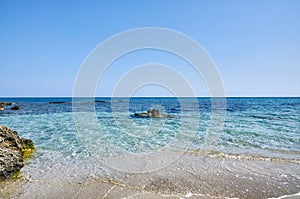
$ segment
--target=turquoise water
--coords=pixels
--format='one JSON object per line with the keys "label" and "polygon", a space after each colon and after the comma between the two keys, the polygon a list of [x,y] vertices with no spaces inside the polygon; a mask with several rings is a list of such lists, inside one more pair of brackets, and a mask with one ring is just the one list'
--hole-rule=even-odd
{"label": "turquoise water", "polygon": [[[197,98],[197,105],[188,98],[184,99],[188,104],[183,111],[179,100],[175,98],[131,98],[128,105],[126,99],[97,98],[95,104],[97,126],[86,117],[84,128],[76,126],[72,107],[72,98],[1,98],[0,101],[10,101],[20,106],[20,110],[14,111],[7,108],[0,112],[0,124],[7,126],[18,131],[21,136],[33,139],[37,149],[37,157],[53,154],[57,157],[69,159],[81,159],[92,156],[96,153],[105,156],[111,156],[122,153],[137,154],[149,153],[154,151],[171,150],[175,148],[213,150],[227,153],[244,154],[272,157],[277,157],[300,160],[300,98],[226,98],[226,105],[224,123],[220,131],[214,132],[215,136],[213,144],[207,144],[208,128],[210,127],[212,111],[210,98]],[[172,118],[163,118],[157,119],[132,117],[134,113],[146,111],[152,108],[157,108],[161,112],[169,114]],[[75,102],[79,105],[75,111],[83,115],[85,111],[85,104],[91,103],[90,99],[83,99],[81,104],[80,99]],[[67,102],[59,104],[49,104],[54,101]],[[184,121],[183,112],[189,117]]]}

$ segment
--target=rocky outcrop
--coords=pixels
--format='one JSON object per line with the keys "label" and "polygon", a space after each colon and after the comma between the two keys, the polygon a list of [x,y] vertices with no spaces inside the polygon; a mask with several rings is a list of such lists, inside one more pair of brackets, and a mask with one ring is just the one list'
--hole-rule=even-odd
{"label": "rocky outcrop", "polygon": [[168,114],[161,114],[158,110],[154,109],[150,110],[146,111],[148,112],[136,113],[133,115],[134,117],[149,118],[171,118],[172,116]]}
{"label": "rocky outcrop", "polygon": [[[6,106],[10,106],[14,104],[11,102],[0,102],[0,111],[4,110],[5,105]],[[18,109],[11,109],[14,110],[20,110]],[[20,108],[19,105],[18,107]]]}
{"label": "rocky outcrop", "polygon": [[24,157],[28,156],[28,154],[32,154],[34,147],[32,140],[19,137],[17,132],[4,126],[0,126],[0,180],[10,178],[17,174],[24,165]]}

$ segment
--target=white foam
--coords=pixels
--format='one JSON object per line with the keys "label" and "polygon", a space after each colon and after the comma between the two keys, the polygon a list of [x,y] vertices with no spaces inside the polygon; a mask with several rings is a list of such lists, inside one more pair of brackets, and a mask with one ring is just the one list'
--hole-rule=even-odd
{"label": "white foam", "polygon": [[289,197],[300,196],[300,192],[298,192],[298,193],[290,195],[286,195],[275,198],[274,197],[272,198],[268,198],[271,199],[283,199]]}

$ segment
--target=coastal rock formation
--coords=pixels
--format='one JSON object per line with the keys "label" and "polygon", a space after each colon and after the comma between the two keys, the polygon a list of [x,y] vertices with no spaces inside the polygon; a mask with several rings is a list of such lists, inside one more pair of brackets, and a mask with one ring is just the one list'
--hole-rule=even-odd
{"label": "coastal rock formation", "polygon": [[4,110],[4,107],[6,106],[10,106],[14,103],[10,102],[0,102],[0,111]]}
{"label": "coastal rock formation", "polygon": [[23,162],[24,157],[33,152],[34,148],[34,146],[32,140],[19,137],[17,132],[4,126],[0,126],[0,180],[10,178],[17,174],[24,165],[24,160]]}
{"label": "coastal rock formation", "polygon": [[134,117],[149,118],[171,118],[172,116],[168,114],[161,114],[158,110],[154,109],[150,110],[149,109],[146,113],[144,112],[140,113],[136,113],[135,112]]}

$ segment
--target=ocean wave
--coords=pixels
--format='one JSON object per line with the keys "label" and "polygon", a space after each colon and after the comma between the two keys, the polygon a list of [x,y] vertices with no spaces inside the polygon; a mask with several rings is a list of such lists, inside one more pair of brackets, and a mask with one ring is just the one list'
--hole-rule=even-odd
{"label": "ocean wave", "polygon": [[[252,154],[243,153],[245,154],[229,153],[227,153],[215,150],[208,150],[198,149],[194,149],[186,152],[187,155],[201,156],[213,158],[229,159],[242,160],[261,161],[277,162],[282,163],[287,163],[300,164],[300,159],[294,159],[278,157],[270,157],[262,155]],[[279,151],[281,152],[285,152],[289,154],[298,155],[300,155],[300,152],[296,151]],[[279,152],[278,150],[275,152]]]}

